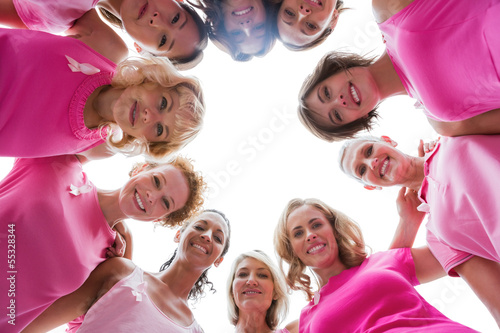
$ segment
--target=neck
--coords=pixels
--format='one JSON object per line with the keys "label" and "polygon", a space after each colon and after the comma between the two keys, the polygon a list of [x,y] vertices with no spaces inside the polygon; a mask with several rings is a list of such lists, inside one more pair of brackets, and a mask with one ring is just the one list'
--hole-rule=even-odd
{"label": "neck", "polygon": [[263,333],[272,332],[272,331],[267,324],[265,320],[266,312],[262,313],[263,312],[246,312],[240,310],[239,315],[238,321],[235,328],[235,332],[240,333]]}
{"label": "neck", "polygon": [[183,299],[187,300],[189,293],[194,285],[201,275],[206,268],[202,269],[193,267],[187,262],[183,262],[178,258],[179,252],[176,257],[169,267],[165,270],[159,273],[157,276],[163,283],[167,284],[172,291],[179,299]]}
{"label": "neck", "polygon": [[122,220],[126,217],[121,210],[119,206],[119,200],[120,190],[106,191],[98,189],[97,192],[99,204],[104,216],[110,227],[112,227],[118,222]]}
{"label": "neck", "polygon": [[329,279],[334,276],[338,275],[347,269],[344,264],[339,261],[341,260],[336,260],[334,264],[331,266],[327,268],[312,268],[312,270],[315,274],[318,279],[319,284],[320,288],[327,284]]}
{"label": "neck", "polygon": [[120,15],[121,10],[122,0],[101,0],[98,2],[98,6],[102,7],[110,12],[118,18],[121,19],[121,13]]}
{"label": "neck", "polygon": [[385,53],[368,68],[373,77],[375,81],[380,93],[380,97],[382,100],[389,97],[399,95],[403,95],[407,94],[407,93],[387,53]]}
{"label": "neck", "polygon": [[425,176],[424,169],[425,157],[412,157],[411,164],[411,169],[408,174],[409,174],[407,181],[402,185],[408,188],[418,191],[420,188]]}

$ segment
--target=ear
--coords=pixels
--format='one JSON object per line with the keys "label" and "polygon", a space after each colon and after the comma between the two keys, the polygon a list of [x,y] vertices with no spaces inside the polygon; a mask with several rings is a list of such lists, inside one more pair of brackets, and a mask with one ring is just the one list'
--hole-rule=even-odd
{"label": "ear", "polygon": [[378,186],[368,185],[364,185],[364,188],[368,190],[382,190],[382,187]]}
{"label": "ear", "polygon": [[133,170],[131,177],[135,177],[136,176],[141,172],[145,170],[149,165],[148,163],[144,163],[142,166],[137,168]]}
{"label": "ear", "polygon": [[178,230],[175,235],[174,238],[174,242],[176,243],[180,243],[181,231],[182,230]]}
{"label": "ear", "polygon": [[143,51],[141,47],[135,42],[134,41],[134,46],[136,50],[139,54],[142,54]]}
{"label": "ear", "polygon": [[381,136],[382,141],[383,141],[391,145],[392,147],[396,147],[398,145],[396,141],[392,140],[390,137],[386,136]]}
{"label": "ear", "polygon": [[217,267],[222,263],[222,262],[224,258],[225,257],[219,257],[216,261],[215,259],[214,266]]}
{"label": "ear", "polygon": [[332,31],[334,30],[338,22],[339,14],[339,13],[335,8],[332,19],[330,23],[330,27]]}

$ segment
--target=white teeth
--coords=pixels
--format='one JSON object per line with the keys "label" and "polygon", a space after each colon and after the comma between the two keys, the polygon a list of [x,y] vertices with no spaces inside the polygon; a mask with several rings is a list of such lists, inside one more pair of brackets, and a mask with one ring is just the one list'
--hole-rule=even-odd
{"label": "white teeth", "polygon": [[250,12],[253,8],[254,7],[250,7],[244,10],[238,11],[234,11],[232,14],[236,16],[241,16],[246,14]]}
{"label": "white teeth", "polygon": [[135,196],[136,200],[139,206],[142,210],[145,210],[145,208],[137,192],[136,191]]}
{"label": "white teeth", "polygon": [[197,248],[204,252],[205,253],[207,253],[207,250],[201,246],[197,244],[193,244],[192,246]]}
{"label": "white teeth", "polygon": [[245,292],[243,293],[248,295],[249,294],[258,294],[258,292],[254,291],[247,291]]}
{"label": "white teeth", "polygon": [[136,103],[134,108],[133,115],[133,120],[135,126],[136,116],[137,105]]}
{"label": "white teeth", "polygon": [[350,86],[350,91],[354,101],[357,103],[361,102],[360,101],[359,97],[353,85]]}
{"label": "white teeth", "polygon": [[389,161],[388,157],[384,162],[380,170],[380,175],[383,177],[385,175],[386,171]]}
{"label": "white teeth", "polygon": [[310,253],[308,254],[313,253],[324,247],[326,245],[320,245],[313,247],[313,248],[306,252]]}

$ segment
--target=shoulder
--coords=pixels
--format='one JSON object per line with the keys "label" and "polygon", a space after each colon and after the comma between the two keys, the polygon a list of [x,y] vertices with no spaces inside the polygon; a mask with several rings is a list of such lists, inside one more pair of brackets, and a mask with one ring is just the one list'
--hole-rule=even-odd
{"label": "shoulder", "polygon": [[402,10],[414,1],[412,0],[372,0],[372,7],[373,13],[378,24],[384,22]]}

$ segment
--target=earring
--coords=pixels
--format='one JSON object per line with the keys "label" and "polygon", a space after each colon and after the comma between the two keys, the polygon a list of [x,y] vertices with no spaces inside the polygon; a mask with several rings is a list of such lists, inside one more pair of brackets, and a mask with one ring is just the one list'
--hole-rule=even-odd
{"label": "earring", "polygon": [[131,174],[131,177],[133,177],[137,175],[141,172],[149,165],[148,163],[144,163],[143,165],[134,169]]}
{"label": "earring", "polygon": [[143,50],[142,49],[136,42],[134,42],[134,46],[136,50],[139,54],[141,54]]}
{"label": "earring", "polygon": [[381,136],[382,141],[383,141],[389,144],[393,147],[396,147],[398,145],[397,142],[393,141],[390,137],[386,136]]}

